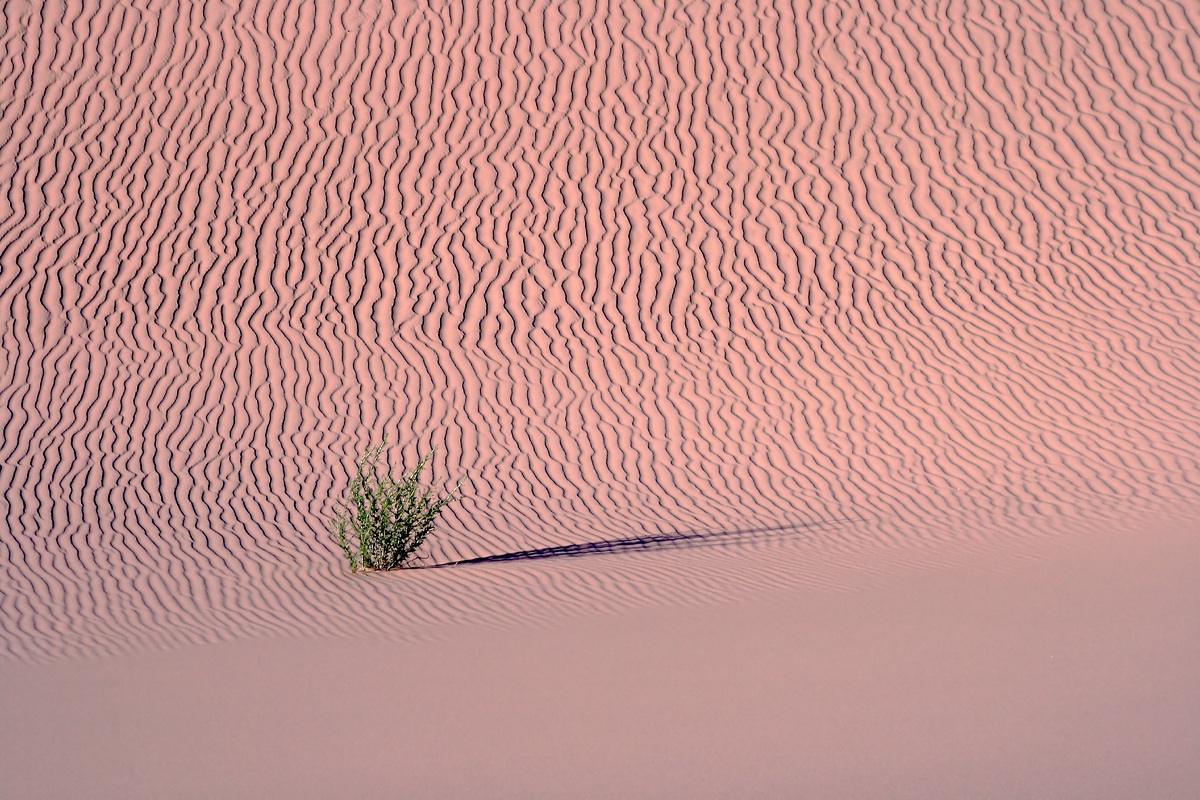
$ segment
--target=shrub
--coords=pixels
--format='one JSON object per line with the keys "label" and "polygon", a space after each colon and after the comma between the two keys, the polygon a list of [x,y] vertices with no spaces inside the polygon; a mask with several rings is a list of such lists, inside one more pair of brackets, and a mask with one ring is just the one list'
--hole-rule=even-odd
{"label": "shrub", "polygon": [[381,472],[378,462],[387,438],[380,445],[367,448],[357,465],[357,470],[349,485],[348,498],[331,521],[334,539],[347,558],[352,572],[375,570],[391,570],[403,567],[432,532],[438,515],[446,505],[460,498],[457,485],[446,497],[436,497],[433,488],[420,484],[420,476],[433,454],[426,455],[396,479],[389,468]]}

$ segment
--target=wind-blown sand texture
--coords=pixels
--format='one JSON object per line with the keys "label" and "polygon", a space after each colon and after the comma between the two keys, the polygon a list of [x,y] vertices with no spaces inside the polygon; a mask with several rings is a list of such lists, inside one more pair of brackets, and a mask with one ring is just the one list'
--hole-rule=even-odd
{"label": "wind-blown sand texture", "polygon": [[[368,633],[409,642],[440,634],[448,623],[523,624],[612,610],[727,600],[773,587],[838,584],[838,569],[878,570],[879,559],[945,565],[938,542],[980,551],[1044,537],[1078,519],[1194,518],[1200,487],[1200,6],[1168,0],[696,2],[499,2],[6,0],[0,22],[0,647],[4,663],[61,662],[284,634]],[[325,528],[357,455],[388,432],[397,464],[437,446],[436,475],[466,478],[467,499],[446,511],[427,561],[437,564],[528,551],[567,556],[607,549],[604,556],[495,563],[349,579]]]}

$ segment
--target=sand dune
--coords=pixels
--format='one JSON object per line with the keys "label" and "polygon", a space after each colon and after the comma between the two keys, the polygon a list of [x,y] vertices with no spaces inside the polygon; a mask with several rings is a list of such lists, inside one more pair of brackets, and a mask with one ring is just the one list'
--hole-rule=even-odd
{"label": "sand dune", "polygon": [[[346,610],[372,603],[380,629],[413,636],[416,622],[505,617],[506,598],[538,596],[559,610],[713,596],[811,578],[803,564],[875,547],[961,539],[983,546],[1060,515],[1134,515],[1200,500],[1200,270],[1200,15],[1187,4],[1156,2],[991,3],[661,3],[261,2],[257,3],[6,2],[0,21],[0,497],[0,651],[9,659],[59,659],[265,634],[342,628]],[[347,583],[325,528],[356,454],[386,432],[402,445],[397,460],[437,446],[436,474],[468,477],[468,498],[448,511],[429,560],[448,561],[625,538],[796,526],[788,536],[746,538],[705,549],[706,567],[665,554],[632,568],[616,560],[430,571]]]}

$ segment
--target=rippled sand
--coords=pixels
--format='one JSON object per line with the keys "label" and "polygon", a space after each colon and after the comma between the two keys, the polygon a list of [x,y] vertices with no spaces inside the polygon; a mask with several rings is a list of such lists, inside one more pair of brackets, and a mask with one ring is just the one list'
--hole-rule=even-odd
{"label": "rippled sand", "polygon": [[[265,637],[364,634],[414,644],[465,626],[482,630],[731,601],[773,591],[847,590],[847,579],[920,566],[934,571],[1072,531],[1144,531],[1130,521],[1195,519],[1200,484],[1200,12],[1173,0],[1126,2],[672,2],[219,2],[7,0],[0,20],[0,667],[86,660]],[[350,579],[325,528],[357,454],[387,433],[398,464],[436,446],[439,478],[466,476],[467,499],[447,510],[429,564],[530,551],[580,555]],[[595,553],[590,543],[635,540],[635,552]]]}

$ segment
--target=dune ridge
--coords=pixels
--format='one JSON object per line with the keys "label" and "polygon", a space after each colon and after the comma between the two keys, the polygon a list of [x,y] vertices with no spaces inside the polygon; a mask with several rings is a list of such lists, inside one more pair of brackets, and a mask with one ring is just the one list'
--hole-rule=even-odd
{"label": "dune ridge", "polygon": [[[739,554],[764,548],[783,566],[750,582],[800,580],[804,553],[1016,535],[1057,514],[1136,514],[1198,500],[1200,293],[1200,12],[1172,2],[1076,2],[1037,9],[1013,2],[813,2],[801,13],[784,3],[495,2],[142,3],[13,1],[0,14],[0,412],[0,653],[12,659],[64,658],[195,641],[341,627],[347,608],[377,604],[383,629],[410,619],[452,619],[530,593],[580,607],[738,591],[748,574]],[[817,526],[791,543],[732,544],[722,567],[702,573],[676,555],[647,561],[636,579],[616,567],[448,570],[346,587],[324,527],[356,454],[387,431],[408,460],[436,445],[436,475],[468,478],[468,499],[448,510],[429,559],[446,561],[684,531]]]}

